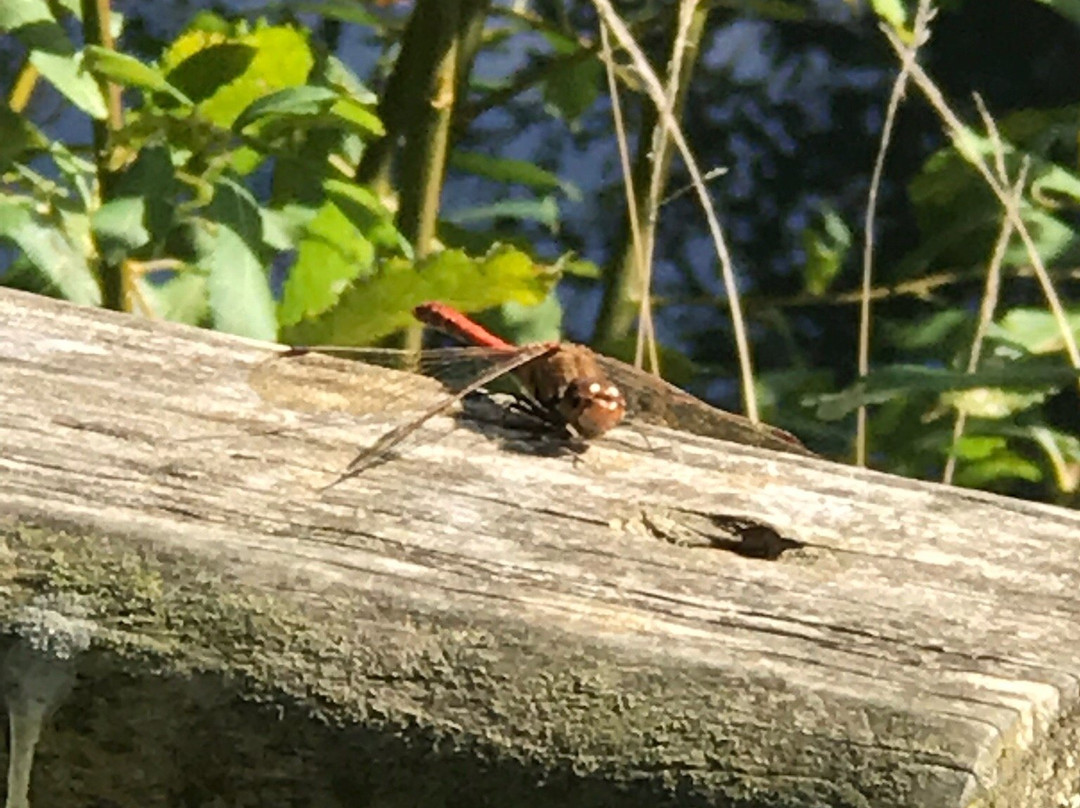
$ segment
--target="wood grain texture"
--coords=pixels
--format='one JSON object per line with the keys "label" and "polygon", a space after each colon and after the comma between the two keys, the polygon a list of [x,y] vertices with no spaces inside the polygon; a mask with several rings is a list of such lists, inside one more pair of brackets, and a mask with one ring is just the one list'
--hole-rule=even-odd
{"label": "wood grain texture", "polygon": [[[1078,784],[1077,680],[1080,664],[1080,517],[1074,512],[907,480],[654,428],[627,426],[572,456],[494,423],[444,416],[425,430],[429,440],[337,487],[321,492],[350,459],[429,394],[429,380],[323,358],[273,370],[273,348],[211,333],[0,291],[0,534],[5,539],[3,623],[10,640],[43,614],[91,627],[93,642],[80,658],[80,680],[44,735],[33,787],[46,804],[169,805],[177,793],[258,795],[260,805],[665,805],[858,806],[1067,805]],[[309,377],[333,413],[299,405]],[[356,405],[370,391],[383,392],[381,405]]]}

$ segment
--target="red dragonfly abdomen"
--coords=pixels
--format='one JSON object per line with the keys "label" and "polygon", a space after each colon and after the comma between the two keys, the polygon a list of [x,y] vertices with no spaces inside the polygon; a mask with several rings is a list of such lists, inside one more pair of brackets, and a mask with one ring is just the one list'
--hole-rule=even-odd
{"label": "red dragonfly abdomen", "polygon": [[452,307],[439,302],[429,302],[414,307],[414,315],[420,322],[437,329],[466,343],[481,347],[509,351],[518,350],[519,347],[500,338]]}

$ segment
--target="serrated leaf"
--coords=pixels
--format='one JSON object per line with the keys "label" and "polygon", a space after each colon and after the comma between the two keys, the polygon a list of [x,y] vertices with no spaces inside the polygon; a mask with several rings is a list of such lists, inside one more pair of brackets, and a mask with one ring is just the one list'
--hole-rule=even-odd
{"label": "serrated leaf", "polygon": [[405,259],[391,259],[383,262],[376,273],[358,281],[343,294],[335,307],[318,318],[301,322],[286,332],[287,341],[294,344],[362,345],[377,340],[413,323],[412,309],[424,301],[439,300],[467,311],[481,310],[512,301],[527,305],[537,305],[549,294],[558,276],[535,266],[529,256],[513,248],[498,247],[482,258],[472,258],[458,250],[447,250],[415,264]]}
{"label": "serrated leaf", "polygon": [[87,69],[117,84],[168,94],[183,104],[191,104],[191,100],[169,83],[157,68],[145,64],[130,55],[98,46],[86,46],[84,60]]}
{"label": "serrated leaf", "polygon": [[206,271],[209,301],[214,327],[219,330],[252,338],[273,341],[276,337],[277,327],[274,302],[260,255],[262,225],[258,206],[253,197],[242,187],[229,181],[220,181],[216,186],[213,200],[205,210],[196,233],[195,243],[199,267]]}
{"label": "serrated leaf", "polygon": [[0,241],[8,240],[16,245],[40,274],[64,298],[78,304],[100,306],[102,302],[101,289],[87,261],[85,252],[72,243],[59,225],[45,220],[32,210],[30,202],[0,200]]}
{"label": "serrated leaf", "polygon": [[229,35],[216,31],[188,31],[176,40],[161,59],[167,80],[196,102],[201,115],[223,128],[231,127],[238,117],[257,100],[281,89],[304,85],[314,64],[314,58],[304,33],[287,26],[266,26],[247,34]]}
{"label": "serrated leaf", "polygon": [[370,271],[375,257],[374,247],[335,202],[329,201],[322,206],[306,228],[298,243],[297,260],[290,269],[278,310],[278,319],[283,328],[323,313],[337,302],[341,294],[358,275]]}

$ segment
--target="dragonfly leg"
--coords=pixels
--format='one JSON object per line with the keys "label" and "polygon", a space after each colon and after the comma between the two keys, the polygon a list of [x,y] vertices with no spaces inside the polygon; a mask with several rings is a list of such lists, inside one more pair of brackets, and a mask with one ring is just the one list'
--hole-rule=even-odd
{"label": "dragonfly leg", "polygon": [[524,416],[536,422],[536,426],[561,439],[572,439],[574,435],[564,417],[553,407],[531,396],[519,393],[515,394],[509,406],[510,411]]}

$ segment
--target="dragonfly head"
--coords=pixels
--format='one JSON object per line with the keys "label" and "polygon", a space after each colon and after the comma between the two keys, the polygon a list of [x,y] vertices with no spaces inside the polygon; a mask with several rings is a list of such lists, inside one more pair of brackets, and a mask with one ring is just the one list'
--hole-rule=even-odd
{"label": "dragonfly head", "polygon": [[585,438],[593,438],[603,434],[620,422],[625,415],[626,401],[620,389],[603,378],[579,378],[569,383],[557,406],[560,413],[573,428]]}

